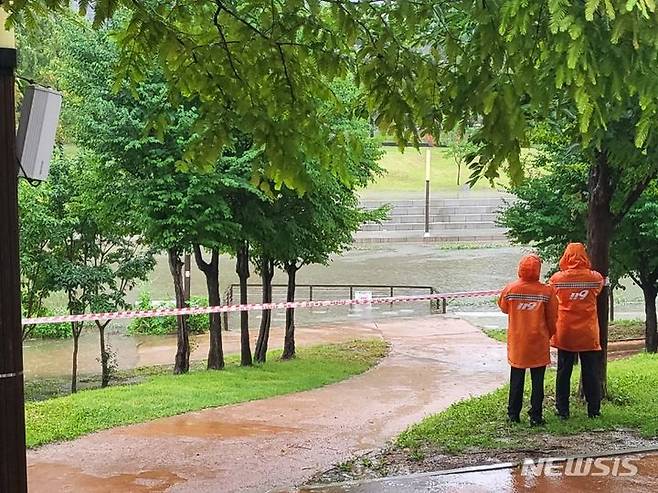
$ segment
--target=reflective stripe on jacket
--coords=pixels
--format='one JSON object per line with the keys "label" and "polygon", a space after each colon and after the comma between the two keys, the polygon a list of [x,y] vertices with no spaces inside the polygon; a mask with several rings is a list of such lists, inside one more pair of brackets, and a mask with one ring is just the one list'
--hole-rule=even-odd
{"label": "reflective stripe on jacket", "polygon": [[508,314],[508,326],[507,337],[508,359],[510,365],[517,368],[532,368],[550,365],[550,339],[554,332],[557,307],[557,303],[551,287],[544,284],[539,281],[541,267],[541,260],[536,255],[530,255],[522,258],[519,264],[519,279],[507,285],[502,292],[498,302],[502,312]]}

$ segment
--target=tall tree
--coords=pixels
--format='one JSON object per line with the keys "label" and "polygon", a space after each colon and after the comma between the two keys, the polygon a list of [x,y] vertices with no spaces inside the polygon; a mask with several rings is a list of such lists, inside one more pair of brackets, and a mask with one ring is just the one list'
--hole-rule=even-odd
{"label": "tall tree", "polygon": [[[268,217],[268,209],[270,205],[270,198],[251,183],[250,178],[254,168],[259,168],[263,153],[251,147],[251,140],[242,136],[236,143],[233,155],[224,156],[220,161],[219,168],[222,172],[235,178],[232,182],[232,187],[228,189],[225,198],[230,207],[232,220],[240,226],[232,235],[226,237],[228,249],[236,258],[236,272],[239,278],[240,290],[240,304],[248,304],[248,280],[251,275],[250,268],[251,255],[253,250],[253,244],[260,239],[266,238],[270,230],[271,221]],[[250,366],[253,362],[249,330],[249,311],[240,311],[241,339],[241,365]]]}
{"label": "tall tree", "polygon": [[[504,168],[518,184],[522,177],[521,149],[529,144],[529,134],[538,119],[568,120],[562,130],[572,144],[579,148],[589,167],[587,239],[594,269],[608,277],[610,247],[614,231],[658,171],[656,120],[658,105],[657,67],[658,45],[655,33],[658,21],[653,0],[614,3],[589,0],[584,2],[507,0],[480,2],[466,0],[441,4],[429,1],[368,3],[367,7],[385,28],[368,22],[381,45],[364,40],[358,55],[360,80],[369,88],[371,97],[375,96],[374,110],[407,129],[436,134],[438,125],[448,131],[462,122],[478,121],[478,130],[471,138],[478,146],[473,179],[482,176],[493,180]],[[607,350],[608,288],[599,297],[600,340],[605,355]],[[392,105],[400,115],[390,118]],[[605,378],[605,357],[601,370]],[[390,71],[392,59],[397,69]]]}
{"label": "tall tree", "polygon": [[[111,26],[95,31],[81,21],[73,21],[64,17],[61,21],[60,36],[64,39],[59,73],[61,87],[69,101],[64,117],[76,143],[83,148],[92,150],[104,163],[99,169],[100,179],[112,184],[122,193],[106,195],[105,199],[121,210],[137,211],[130,215],[133,230],[139,233],[153,249],[166,252],[178,308],[185,307],[181,254],[190,251],[195,240],[196,220],[188,214],[203,180],[184,172],[179,166],[188,143],[192,137],[196,113],[195,109],[172,106],[167,96],[167,88],[156,70],[144,67],[148,79],[130,91],[125,85],[114,86],[113,70],[118,60],[118,52],[109,35]],[[175,374],[188,372],[190,350],[187,317],[178,316],[177,349],[174,368]],[[169,120],[174,123],[153,129],[153,120]]]}
{"label": "tall tree", "polygon": [[[97,162],[91,154],[84,153],[72,158],[59,158],[53,163],[49,182],[42,185],[44,206],[50,219],[47,223],[36,223],[45,227],[40,234],[48,239],[48,261],[42,266],[46,289],[51,292],[60,291],[65,293],[67,300],[67,308],[70,314],[81,314],[89,310],[112,311],[126,306],[125,297],[136,281],[145,279],[154,264],[151,254],[140,246],[136,238],[126,226],[125,218],[130,216],[130,211],[121,211],[103,202],[103,188],[108,186],[98,179],[95,169]],[[108,349],[105,342],[105,329],[110,321],[98,321],[102,386],[108,385],[110,369]],[[81,322],[72,322],[73,345],[71,390],[76,393],[79,340],[85,324]]]}
{"label": "tall tree", "polygon": [[656,299],[658,295],[658,188],[654,182],[626,216],[620,224],[613,245],[612,251],[613,267],[618,263],[620,270],[627,272],[633,281],[642,289],[645,307],[645,347],[647,352],[654,353],[658,352],[658,318],[656,312]]}
{"label": "tall tree", "polygon": [[[49,253],[51,240],[50,232],[57,232],[60,226],[56,218],[51,215],[49,208],[49,190],[47,186],[41,186],[35,187],[23,181],[19,187],[20,237],[21,286],[23,317],[28,318],[44,315],[44,302],[50,294],[51,287],[49,278],[50,266],[52,259]],[[32,333],[34,326],[23,326],[23,340],[27,339]]]}
{"label": "tall tree", "polygon": [[[95,270],[92,263],[98,251],[95,238],[89,234],[90,217],[77,213],[75,204],[84,185],[76,173],[84,168],[84,159],[78,158],[73,160],[61,159],[52,164],[48,183],[49,189],[48,204],[49,214],[60,227],[43,232],[50,237],[48,285],[50,291],[62,291],[66,294],[68,314],[84,314],[90,306],[91,293],[106,277],[104,272]],[[73,339],[71,386],[71,393],[77,392],[77,376],[79,341],[85,322],[70,322]]]}
{"label": "tall tree", "polygon": [[[588,167],[575,148],[558,144],[547,146],[533,159],[536,176],[511,189],[518,198],[504,210],[499,219],[501,224],[509,228],[509,236],[515,243],[531,245],[539,250],[543,257],[557,263],[566,242],[583,241],[587,234],[587,191]],[[655,260],[658,249],[656,241],[656,209],[658,202],[655,185],[651,185],[620,223],[613,239],[611,254],[611,281],[616,285],[623,276],[629,276],[643,291],[645,306],[646,332],[646,349],[650,352],[656,352],[656,284],[658,280],[658,266]]]}
{"label": "tall tree", "polygon": [[[278,187],[272,182],[272,204],[267,207],[254,244],[257,257],[256,265],[262,279],[264,304],[272,301],[272,280],[275,264],[288,274],[287,301],[294,301],[297,271],[304,265],[315,263],[327,264],[332,254],[337,254],[348,248],[353,242],[353,235],[365,221],[381,219],[386,212],[382,209],[375,211],[365,211],[361,209],[357,193],[359,188],[367,186],[382,170],[378,164],[381,153],[381,145],[371,136],[368,115],[362,108],[362,95],[351,79],[332,81],[331,87],[336,99],[325,102],[325,111],[336,133],[349,134],[351,142],[359,148],[359,159],[346,161],[342,166],[340,176],[330,172],[314,161],[306,162],[303,172],[309,179],[308,191],[304,195],[285,186]],[[267,351],[271,321],[271,311],[263,310],[255,355],[257,361],[265,361]],[[290,359],[295,355],[294,332],[294,309],[287,309],[286,314],[285,336],[283,358]]]}
{"label": "tall tree", "polygon": [[[387,210],[383,208],[372,211],[363,210],[360,206],[354,189],[346,186],[333,175],[325,175],[323,180],[317,182],[317,187],[301,197],[289,191],[278,202],[283,220],[277,235],[282,235],[279,240],[273,239],[277,246],[277,264],[288,274],[287,301],[295,301],[296,276],[303,266],[313,264],[327,264],[333,254],[339,254],[352,246],[354,233],[367,221],[380,221],[386,216]],[[292,359],[295,355],[295,311],[291,308],[286,311],[283,359]],[[366,173],[373,172],[371,167]]]}
{"label": "tall tree", "polygon": [[[196,264],[205,276],[209,303],[210,306],[221,306],[219,261],[220,253],[229,250],[229,238],[234,238],[241,227],[233,221],[229,203],[224,198],[230,188],[238,183],[244,184],[241,177],[223,172],[216,167],[206,174],[190,173],[186,196],[185,207],[176,211],[180,214],[185,214],[186,222],[191,226],[194,253]],[[224,357],[222,344],[221,321],[221,314],[212,312],[209,316],[209,350],[207,362],[208,369],[218,370],[224,368]],[[204,257],[204,250],[208,251],[209,256]]]}
{"label": "tall tree", "polygon": [[[114,184],[105,180],[103,174],[99,172],[99,161],[90,156],[85,161],[85,169],[78,169],[76,179],[82,181],[80,193],[75,202],[75,214],[87,218],[85,235],[96,247],[89,259],[94,270],[103,273],[89,289],[89,307],[92,312],[113,312],[128,308],[126,297],[139,281],[146,281],[155,265],[153,253],[141,240],[134,230],[132,216],[136,211],[118,207],[116,202],[107,199],[114,191]],[[101,387],[108,387],[113,369],[112,351],[106,340],[106,330],[112,320],[95,320],[99,335],[101,373]]]}

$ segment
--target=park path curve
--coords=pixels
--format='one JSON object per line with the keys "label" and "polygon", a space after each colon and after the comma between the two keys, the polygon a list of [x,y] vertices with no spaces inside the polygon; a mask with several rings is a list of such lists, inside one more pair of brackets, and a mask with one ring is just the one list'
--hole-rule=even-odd
{"label": "park path curve", "polygon": [[391,352],[378,366],[363,374],[339,383],[310,391],[201,411],[96,433],[73,441],[46,446],[28,453],[30,491],[34,493],[71,492],[97,493],[106,492],[256,492],[299,484],[313,475],[353,456],[381,446],[409,425],[462,399],[491,391],[504,383],[507,370],[504,346],[488,338],[478,329],[463,320],[435,316],[364,324],[375,328],[391,345]]}

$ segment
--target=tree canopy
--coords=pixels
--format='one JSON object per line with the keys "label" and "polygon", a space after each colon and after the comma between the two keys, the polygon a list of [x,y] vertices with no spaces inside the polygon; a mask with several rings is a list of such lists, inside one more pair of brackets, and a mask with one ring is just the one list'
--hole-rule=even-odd
{"label": "tree canopy", "polygon": [[[535,175],[510,190],[517,197],[501,212],[499,223],[509,229],[508,234],[513,243],[532,246],[556,268],[566,244],[574,241],[583,242],[587,236],[587,230],[588,168],[577,148],[560,143],[559,139],[546,145],[533,159]],[[646,349],[651,352],[658,350],[658,324],[656,320],[656,299],[658,292],[658,190],[653,182],[620,222],[613,236],[611,252],[611,283],[621,288],[623,279],[629,277],[642,289],[645,300],[646,330]]]}
{"label": "tree canopy", "polygon": [[[513,178],[520,179],[522,169],[519,158],[521,148],[527,145],[531,117],[549,112],[571,114],[577,122],[573,138],[589,148],[614,147],[619,166],[634,146],[643,149],[655,147],[655,115],[658,108],[657,68],[658,44],[654,31],[658,25],[654,0],[635,0],[630,2],[546,0],[531,3],[521,0],[436,2],[403,0],[398,2],[355,2],[347,0],[210,1],[186,0],[155,2],[147,0],[100,0],[93,3],[93,16],[98,26],[122,7],[127,8],[128,23],[116,34],[122,49],[122,72],[139,82],[153,58],[157,60],[171,86],[170,96],[199,104],[200,118],[196,126],[198,145],[191,146],[182,161],[212,164],[236,129],[247,130],[268,158],[264,177],[302,189],[305,184],[301,163],[314,158],[329,168],[339,166],[348,150],[344,134],[331,132],[321,101],[332,97],[330,81],[352,70],[367,91],[369,105],[382,127],[393,128],[401,141],[416,141],[419,133],[436,133],[469,122],[479,122],[480,128],[473,138],[480,144],[477,172],[492,178],[505,163]],[[68,0],[21,0],[8,6],[20,21],[36,15],[41,7],[68,8]],[[633,129],[630,140],[615,145],[612,123],[623,123]],[[85,13],[93,2],[82,0],[78,4]]]}

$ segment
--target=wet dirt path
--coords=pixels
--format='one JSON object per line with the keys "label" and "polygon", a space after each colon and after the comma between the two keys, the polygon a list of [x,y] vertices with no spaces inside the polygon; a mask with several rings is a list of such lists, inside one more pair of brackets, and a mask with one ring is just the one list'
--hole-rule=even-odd
{"label": "wet dirt path", "polygon": [[478,329],[461,320],[436,316],[405,320],[395,320],[380,324],[364,323],[364,328],[375,328],[391,345],[391,354],[371,371],[343,382],[307,392],[202,411],[97,433],[71,442],[51,445],[28,453],[30,492],[223,492],[255,492],[300,484],[317,472],[365,451],[380,447],[410,424],[445,408],[455,401],[491,391],[504,383],[507,372],[504,346],[490,339]]}

